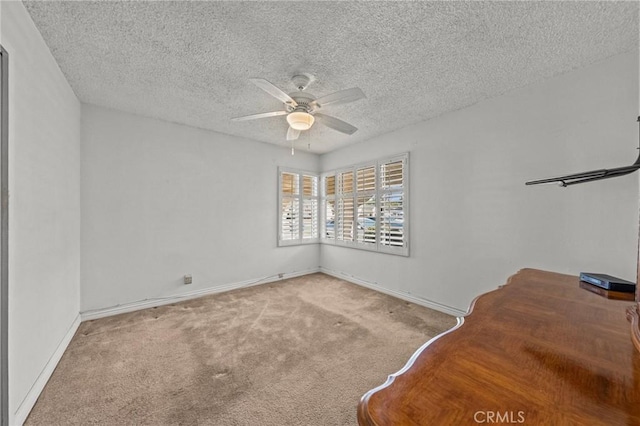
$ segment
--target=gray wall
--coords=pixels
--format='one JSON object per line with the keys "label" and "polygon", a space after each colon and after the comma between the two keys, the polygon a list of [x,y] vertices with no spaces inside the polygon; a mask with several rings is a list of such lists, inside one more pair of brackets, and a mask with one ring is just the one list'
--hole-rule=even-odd
{"label": "gray wall", "polygon": [[465,311],[475,296],[503,284],[507,278],[521,268],[532,267],[574,274],[584,271],[601,271],[635,281],[638,226],[638,177],[634,175],[566,188],[551,186],[525,187],[524,181],[568,173],[631,164],[638,154],[638,53],[631,52],[439,117],[323,156],[321,166],[326,170],[390,154],[410,151],[410,200],[411,234],[409,259],[326,245],[321,248],[321,265],[331,271]]}
{"label": "gray wall", "polygon": [[[82,145],[82,311],[153,298],[170,296],[201,289],[260,279],[280,273],[296,273],[318,269],[319,245],[277,248],[277,166],[283,166],[317,171],[319,158],[300,150],[292,157],[289,149],[89,105],[83,105]],[[184,286],[182,276],[193,274],[193,284]]]}
{"label": "gray wall", "polygon": [[[80,285],[80,128],[81,106],[53,58],[21,2],[2,2],[1,40],[10,57],[9,104],[9,175],[10,180],[9,267],[9,363],[10,415],[12,420],[50,359],[78,317]],[[29,410],[30,400],[23,405],[22,411]]]}

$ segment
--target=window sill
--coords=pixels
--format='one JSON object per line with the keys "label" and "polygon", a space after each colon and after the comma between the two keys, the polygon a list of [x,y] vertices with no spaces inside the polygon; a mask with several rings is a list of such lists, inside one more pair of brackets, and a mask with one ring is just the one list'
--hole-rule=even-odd
{"label": "window sill", "polygon": [[301,245],[319,244],[320,240],[317,238],[313,239],[297,240],[284,240],[278,241],[278,247],[298,246]]}
{"label": "window sill", "polygon": [[322,239],[320,243],[325,245],[332,246],[341,247],[360,250],[378,253],[396,255],[398,256],[409,257],[409,251],[408,247],[381,246],[374,244],[365,244],[354,242],[345,242],[333,240],[326,239]]}

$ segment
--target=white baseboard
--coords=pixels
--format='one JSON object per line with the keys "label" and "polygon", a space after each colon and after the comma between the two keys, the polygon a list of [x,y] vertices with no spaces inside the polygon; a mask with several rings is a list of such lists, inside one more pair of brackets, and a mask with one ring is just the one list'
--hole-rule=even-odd
{"label": "white baseboard", "polygon": [[467,312],[423,298],[417,297],[408,293],[391,290],[377,284],[374,284],[362,279],[336,271],[321,267],[320,272],[348,281],[355,284],[363,286],[382,293],[432,309],[457,317],[463,317],[467,315]]}
{"label": "white baseboard", "polygon": [[77,330],[81,322],[81,316],[78,314],[60,343],[41,372],[22,402],[13,415],[9,420],[9,425],[21,426],[26,420],[31,410],[35,404],[41,393],[54,371]]}
{"label": "white baseboard", "polygon": [[92,310],[84,311],[80,313],[82,321],[92,320],[96,319],[135,311],[179,302],[207,295],[219,293],[256,285],[263,284],[296,277],[306,275],[313,273],[320,272],[320,267],[305,270],[279,274],[267,277],[226,284],[221,286],[211,287],[169,296],[142,300],[110,307]]}

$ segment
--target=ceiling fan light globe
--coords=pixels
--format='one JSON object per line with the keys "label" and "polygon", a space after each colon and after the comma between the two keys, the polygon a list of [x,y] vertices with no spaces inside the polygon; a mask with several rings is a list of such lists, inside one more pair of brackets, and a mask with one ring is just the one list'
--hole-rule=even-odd
{"label": "ceiling fan light globe", "polygon": [[299,112],[293,112],[287,115],[287,122],[289,123],[290,127],[296,130],[308,130],[314,123],[315,119],[312,115],[305,112],[297,111]]}

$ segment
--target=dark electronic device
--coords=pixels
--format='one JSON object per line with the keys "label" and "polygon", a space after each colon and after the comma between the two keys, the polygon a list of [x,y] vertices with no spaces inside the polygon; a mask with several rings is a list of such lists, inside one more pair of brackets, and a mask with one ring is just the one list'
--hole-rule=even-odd
{"label": "dark electronic device", "polygon": [[580,275],[580,280],[587,283],[597,286],[610,291],[626,292],[630,293],[635,292],[636,284],[632,282],[605,274],[581,272]]}

